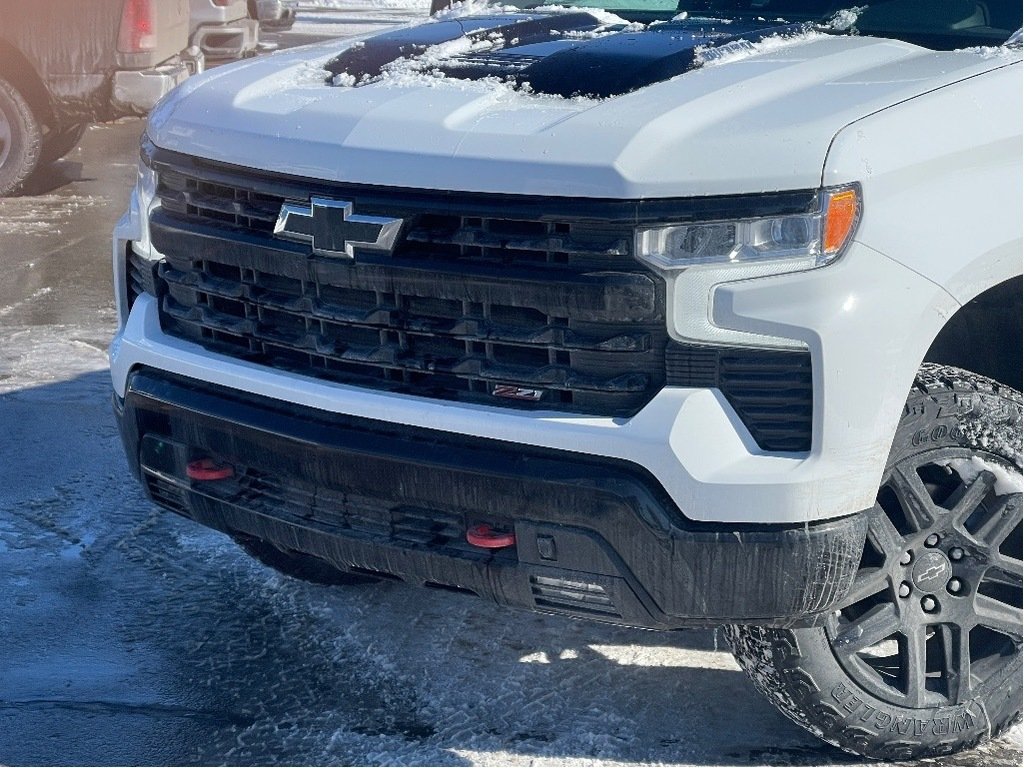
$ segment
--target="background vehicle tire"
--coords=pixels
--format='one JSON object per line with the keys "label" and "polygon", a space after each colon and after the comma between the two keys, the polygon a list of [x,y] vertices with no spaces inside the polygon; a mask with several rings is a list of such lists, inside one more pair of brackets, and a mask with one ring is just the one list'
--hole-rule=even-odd
{"label": "background vehicle tire", "polygon": [[757,688],[789,718],[841,749],[869,757],[898,760],[954,753],[996,736],[1020,719],[1022,703],[1021,394],[993,381],[956,368],[927,365],[920,370],[897,431],[875,505],[870,512],[869,533],[855,583],[843,606],[821,628],[777,629],[735,626],[726,629],[735,656]]}
{"label": "background vehicle tire", "polygon": [[41,149],[41,133],[39,125],[27,103],[18,91],[7,80],[0,79],[0,196],[8,195],[16,191],[32,173],[38,162]]}
{"label": "background vehicle tire", "polygon": [[295,552],[286,552],[263,540],[247,536],[235,535],[235,540],[248,554],[263,564],[287,576],[312,583],[326,585],[354,585],[374,583],[380,580],[371,577],[348,573],[340,570],[323,560],[303,553]]}
{"label": "background vehicle tire", "polygon": [[81,123],[66,126],[48,133],[43,139],[39,162],[39,165],[48,165],[64,157],[76,147],[88,127],[88,123]]}

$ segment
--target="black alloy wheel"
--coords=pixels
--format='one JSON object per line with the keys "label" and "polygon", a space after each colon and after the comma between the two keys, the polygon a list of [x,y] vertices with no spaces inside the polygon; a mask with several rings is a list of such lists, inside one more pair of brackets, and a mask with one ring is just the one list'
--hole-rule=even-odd
{"label": "black alloy wheel", "polygon": [[826,626],[829,642],[841,666],[859,686],[891,704],[913,708],[956,705],[970,701],[975,690],[1000,677],[1007,660],[1019,652],[1022,640],[1021,585],[1021,493],[1011,491],[1014,468],[999,456],[947,446],[912,456],[891,467],[881,486],[860,568],[846,607],[832,616]]}

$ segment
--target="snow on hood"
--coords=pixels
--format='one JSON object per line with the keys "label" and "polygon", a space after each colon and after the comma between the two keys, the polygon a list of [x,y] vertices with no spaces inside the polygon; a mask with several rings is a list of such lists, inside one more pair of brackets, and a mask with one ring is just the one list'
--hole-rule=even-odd
{"label": "snow on hood", "polygon": [[603,98],[620,95],[678,76],[711,60],[715,51],[740,48],[746,56],[771,42],[770,50],[816,34],[803,26],[760,20],[737,21],[679,18],[670,23],[646,25],[629,22],[607,11],[546,5],[543,11],[501,12],[493,7],[490,15],[466,14],[475,7],[462,3],[446,14],[439,14],[428,24],[403,28],[370,38],[361,46],[347,50],[326,66],[335,84],[350,87],[385,81],[406,85],[409,77],[424,74],[472,81],[486,79],[509,84],[529,92],[570,98],[576,96]]}
{"label": "snow on hood", "polygon": [[217,68],[188,82],[151,113],[149,135],[158,146],[225,162],[321,179],[396,186],[488,192],[622,198],[731,194],[817,187],[828,146],[838,131],[859,118],[925,92],[1012,61],[978,52],[935,52],[899,41],[823,33],[789,25],[686,19],[644,27],[606,20],[580,8],[554,11],[460,16],[402,28],[359,40],[327,43]]}

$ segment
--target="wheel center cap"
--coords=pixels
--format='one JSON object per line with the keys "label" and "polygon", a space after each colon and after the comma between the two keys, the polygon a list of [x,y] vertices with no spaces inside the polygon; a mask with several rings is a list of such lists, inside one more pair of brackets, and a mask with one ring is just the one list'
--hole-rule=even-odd
{"label": "wheel center cap", "polygon": [[918,589],[927,592],[934,592],[945,584],[952,577],[952,568],[951,564],[945,555],[939,552],[932,551],[925,553],[918,558],[912,573],[913,582]]}

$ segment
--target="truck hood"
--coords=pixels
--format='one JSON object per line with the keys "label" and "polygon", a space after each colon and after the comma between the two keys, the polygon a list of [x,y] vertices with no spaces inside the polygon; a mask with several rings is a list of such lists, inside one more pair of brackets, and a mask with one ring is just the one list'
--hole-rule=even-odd
{"label": "truck hood", "polygon": [[862,117],[940,87],[1009,63],[1007,59],[977,51],[936,52],[895,40],[828,34],[788,25],[696,19],[644,27],[610,22],[597,11],[473,16],[406,27],[377,36],[298,49],[209,71],[171,94],[151,115],[148,132],[156,146],[222,162],[324,180],[432,189],[629,199],[733,194],[817,187],[829,144],[839,130]]}

